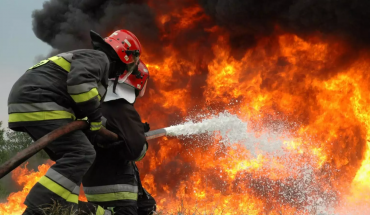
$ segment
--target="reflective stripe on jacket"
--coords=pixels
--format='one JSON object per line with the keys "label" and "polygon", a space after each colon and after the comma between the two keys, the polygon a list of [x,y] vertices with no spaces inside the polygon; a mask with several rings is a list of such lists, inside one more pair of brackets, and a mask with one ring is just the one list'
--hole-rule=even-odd
{"label": "reflective stripe on jacket", "polygon": [[108,81],[109,61],[107,57],[103,52],[95,50],[75,50],[57,55],[42,61],[28,69],[26,73],[21,76],[13,86],[8,99],[9,127],[13,129],[19,127],[45,123],[51,120],[83,118],[96,112],[100,105],[100,101],[105,95]]}

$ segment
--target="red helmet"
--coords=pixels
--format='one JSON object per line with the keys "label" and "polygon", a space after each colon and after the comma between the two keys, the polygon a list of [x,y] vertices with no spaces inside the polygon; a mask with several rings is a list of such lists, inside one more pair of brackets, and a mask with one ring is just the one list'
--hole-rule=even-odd
{"label": "red helmet", "polygon": [[141,44],[135,35],[129,31],[125,30],[117,30],[109,36],[103,39],[99,34],[93,31],[90,31],[90,34],[94,48],[101,48],[106,51],[110,52],[110,50],[117,54],[117,57],[125,64],[128,71],[132,72],[137,66],[139,62],[141,52],[142,52]]}
{"label": "red helmet", "polygon": [[109,36],[105,38],[104,37],[105,42],[109,44],[115,51],[123,63],[127,64],[128,65],[134,63],[135,67],[137,65],[139,61],[139,57],[142,51],[142,48],[140,42],[136,36],[131,32],[127,30],[118,30],[114,32]]}
{"label": "red helmet", "polygon": [[122,75],[119,76],[118,83],[124,83],[134,88],[140,92],[138,96],[138,97],[142,97],[145,93],[146,88],[149,77],[149,71],[146,65],[140,60],[137,71],[130,73],[126,71],[124,71]]}

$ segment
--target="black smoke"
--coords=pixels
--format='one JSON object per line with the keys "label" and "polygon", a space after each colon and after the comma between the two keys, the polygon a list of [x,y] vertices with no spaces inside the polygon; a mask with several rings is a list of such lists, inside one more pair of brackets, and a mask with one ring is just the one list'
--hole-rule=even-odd
{"label": "black smoke", "polygon": [[[90,47],[89,30],[95,30],[104,36],[118,29],[127,29],[135,33],[142,43],[145,53],[158,55],[150,59],[158,59],[164,55],[163,48],[170,43],[176,47],[184,58],[197,59],[191,51],[185,49],[191,44],[197,44],[198,52],[212,54],[211,45],[215,40],[214,35],[204,30],[216,25],[220,26],[230,34],[229,43],[233,50],[232,54],[237,58],[243,56],[246,50],[254,46],[259,38],[273,34],[278,26],[284,32],[289,32],[304,37],[313,33],[318,33],[330,37],[334,36],[345,40],[358,47],[370,44],[370,1],[364,0],[234,0],[180,0],[175,2],[166,0],[50,0],[44,3],[43,9],[34,11],[33,16],[33,28],[36,36],[56,49],[53,53],[74,49]],[[170,19],[160,28],[158,24],[158,16],[165,14],[175,14],[181,9],[199,4],[212,19],[195,25],[190,28],[177,33],[175,38],[170,38],[174,33],[174,26],[182,21],[181,17],[170,15]]]}
{"label": "black smoke", "polygon": [[91,46],[89,35],[89,31],[93,30],[99,33],[104,37],[116,30],[121,29],[127,29],[133,32],[140,40],[147,53],[157,52],[162,49],[156,46],[159,40],[159,31],[155,22],[155,15],[146,3],[145,5],[143,1],[125,0],[120,1],[114,0],[108,1],[104,0],[51,0],[44,3],[43,9],[34,11],[33,14],[33,29],[37,37],[50,45],[55,49],[51,54],[75,49],[86,48],[90,48]]}
{"label": "black smoke", "polygon": [[335,36],[350,42],[353,46],[366,45],[370,45],[370,1],[364,0],[260,0],[199,0],[199,2],[205,10],[215,21],[219,25],[229,30],[231,35],[230,40],[230,44],[236,51],[248,49],[253,46],[259,37],[273,34],[277,26],[285,32],[290,32],[298,35],[304,37],[313,33],[320,33],[325,36]]}

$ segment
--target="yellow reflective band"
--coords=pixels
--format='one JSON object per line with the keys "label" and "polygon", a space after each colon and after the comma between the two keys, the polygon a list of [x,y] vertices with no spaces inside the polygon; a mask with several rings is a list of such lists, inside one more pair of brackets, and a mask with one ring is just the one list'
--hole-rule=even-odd
{"label": "yellow reflective band", "polygon": [[143,159],[145,157],[146,153],[146,151],[143,155],[136,160],[134,161],[139,161]]}
{"label": "yellow reflective band", "polygon": [[102,126],[102,122],[91,122],[90,125],[90,130],[93,131],[99,130]]}
{"label": "yellow reflective band", "polygon": [[134,161],[139,161],[143,159],[145,157],[147,150],[147,144],[145,144],[142,150],[138,159]]}
{"label": "yellow reflective band", "polygon": [[97,88],[94,88],[89,91],[85,93],[74,95],[70,95],[75,102],[78,103],[84,102],[89,100],[97,96],[98,96],[98,92]]}
{"label": "yellow reflective band", "polygon": [[105,210],[100,206],[99,205],[96,211],[96,215],[104,215],[105,214]]}
{"label": "yellow reflective band", "polygon": [[115,193],[97,194],[90,195],[86,194],[85,195],[88,200],[88,201],[97,202],[106,202],[118,200],[134,200],[136,201],[138,197],[138,195],[137,193],[125,192],[119,192]]}
{"label": "yellow reflective band", "polygon": [[52,120],[57,119],[75,119],[75,117],[72,113],[65,111],[41,111],[39,112],[19,113],[13,113],[9,114],[9,122],[15,122],[34,121]]}
{"label": "yellow reflective band", "polygon": [[70,72],[71,64],[72,63],[70,63],[62,57],[56,56],[54,56],[48,59],[52,61],[56,64],[65,70],[65,71]]}
{"label": "yellow reflective band", "polygon": [[36,68],[47,63],[48,62],[50,61],[48,60],[43,60],[33,66],[29,68],[29,70],[32,69]]}
{"label": "yellow reflective band", "polygon": [[78,204],[78,200],[79,196],[75,194],[71,193],[66,200],[68,202],[74,203]]}
{"label": "yellow reflective band", "polygon": [[95,126],[99,126],[102,125],[102,121],[98,122],[91,122],[91,125]]}
{"label": "yellow reflective band", "polygon": [[88,117],[85,117],[81,119],[76,119],[82,121],[87,121],[88,119]]}
{"label": "yellow reflective band", "polygon": [[39,183],[52,192],[66,200],[66,201],[78,204],[78,195],[74,194],[73,194],[68,190],[63,187],[45,176],[44,176],[37,182]]}
{"label": "yellow reflective band", "polygon": [[91,132],[92,131],[96,131],[101,129],[101,125],[100,127],[96,128],[98,127],[90,127]]}

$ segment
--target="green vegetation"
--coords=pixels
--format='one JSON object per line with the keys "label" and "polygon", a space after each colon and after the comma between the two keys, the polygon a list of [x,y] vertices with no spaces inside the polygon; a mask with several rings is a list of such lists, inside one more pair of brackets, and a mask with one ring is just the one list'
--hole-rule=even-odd
{"label": "green vegetation", "polygon": [[[5,128],[0,128],[0,164],[4,163],[6,161],[16,154],[19,151],[25,148],[32,143],[32,139],[26,134],[22,132],[14,132],[10,131],[6,132]],[[1,122],[0,125],[1,127]]]}
{"label": "green vegetation", "polygon": [[[0,122],[0,165],[7,161],[12,157],[18,152],[27,147],[33,142],[31,138],[26,133],[22,132],[14,132],[10,130],[6,129],[2,127],[2,122]],[[9,181],[12,179],[8,176],[7,176],[0,180],[0,200],[5,198],[12,192],[14,192],[15,186],[11,186]],[[48,158],[47,154],[43,151],[41,151],[32,158],[33,162],[39,160],[43,160]]]}

